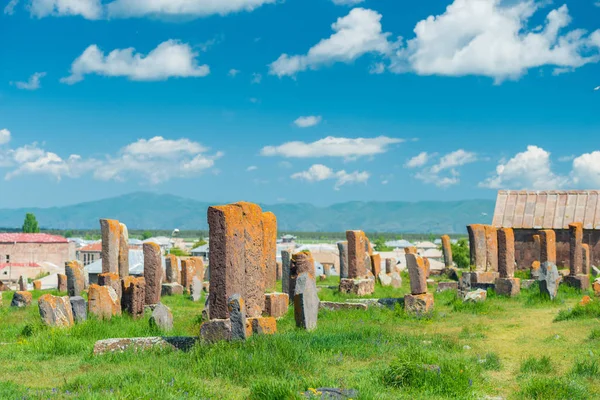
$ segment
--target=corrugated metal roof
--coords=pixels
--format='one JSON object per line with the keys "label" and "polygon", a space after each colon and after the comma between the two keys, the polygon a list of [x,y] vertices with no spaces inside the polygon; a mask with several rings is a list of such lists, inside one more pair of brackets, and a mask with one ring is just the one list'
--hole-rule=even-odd
{"label": "corrugated metal roof", "polygon": [[567,229],[569,224],[575,222],[582,222],[585,229],[600,229],[600,201],[599,197],[600,191],[590,190],[586,191],[499,191],[497,198],[493,221],[493,226],[498,227],[532,229]]}
{"label": "corrugated metal roof", "polygon": [[66,238],[59,236],[42,233],[0,233],[0,243],[68,243],[68,240]]}

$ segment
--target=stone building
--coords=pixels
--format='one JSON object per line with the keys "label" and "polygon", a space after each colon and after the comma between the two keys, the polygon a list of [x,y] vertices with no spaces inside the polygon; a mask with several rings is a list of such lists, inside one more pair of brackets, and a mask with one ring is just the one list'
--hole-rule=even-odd
{"label": "stone building", "polygon": [[493,221],[493,226],[497,228],[513,228],[515,244],[515,258],[519,269],[525,269],[530,267],[533,261],[539,260],[539,244],[535,242],[534,237],[540,229],[553,229],[556,233],[556,260],[558,266],[568,267],[570,246],[569,239],[569,224],[580,221],[584,226],[583,243],[589,244],[591,264],[596,266],[600,261],[600,191],[589,190],[585,191],[499,191],[497,198]]}
{"label": "stone building", "polygon": [[75,243],[71,243],[64,237],[40,233],[35,234],[17,233],[0,233],[0,265],[50,263],[60,267],[64,266],[65,262],[75,259]]}
{"label": "stone building", "polygon": [[100,242],[92,243],[82,247],[77,251],[78,255],[78,260],[85,266],[86,266],[100,259],[101,259],[102,245],[101,241]]}

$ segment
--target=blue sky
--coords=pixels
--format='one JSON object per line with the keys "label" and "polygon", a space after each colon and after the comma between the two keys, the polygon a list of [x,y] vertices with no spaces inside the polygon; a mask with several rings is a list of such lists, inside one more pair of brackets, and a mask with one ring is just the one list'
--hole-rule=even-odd
{"label": "blue sky", "polygon": [[533,1],[468,0],[412,2],[381,0],[157,0],[152,2],[129,0],[4,0],[0,23],[0,207],[57,206],[141,191],[168,193],[209,201],[305,202],[327,204],[352,200],[451,200],[494,197],[498,189],[587,189],[600,187],[600,150],[598,143],[600,92],[600,3],[591,0]]}

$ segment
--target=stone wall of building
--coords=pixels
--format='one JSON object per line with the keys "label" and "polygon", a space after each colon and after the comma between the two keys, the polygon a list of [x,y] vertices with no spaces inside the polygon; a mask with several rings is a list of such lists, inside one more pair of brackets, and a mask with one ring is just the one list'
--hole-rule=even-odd
{"label": "stone wall of building", "polygon": [[5,261],[8,254],[11,263],[16,263],[21,264],[32,263],[49,262],[57,266],[62,268],[66,262],[76,259],[75,243],[18,243],[10,244],[2,243],[0,246],[0,255],[2,260]]}

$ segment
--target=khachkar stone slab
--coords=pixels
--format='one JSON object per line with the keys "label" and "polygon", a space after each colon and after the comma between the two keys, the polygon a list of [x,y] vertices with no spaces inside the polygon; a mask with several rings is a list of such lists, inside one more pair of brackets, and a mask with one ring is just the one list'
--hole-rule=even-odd
{"label": "khachkar stone slab", "polygon": [[181,284],[189,293],[193,278],[196,274],[195,265],[195,260],[191,259],[180,260],[181,266],[181,272],[180,276]]}
{"label": "khachkar stone slab", "polygon": [[118,274],[114,273],[103,273],[98,275],[98,285],[103,286],[108,286],[113,288],[120,300],[122,296],[121,280]]}
{"label": "khachkar stone slab", "polygon": [[165,332],[171,331],[173,328],[173,316],[171,310],[166,306],[161,303],[158,303],[152,312],[149,322],[150,327],[159,329]]}
{"label": "khachkar stone slab", "polygon": [[145,298],[145,281],[144,277],[137,277],[129,276],[122,279],[121,283],[122,285],[121,309],[124,311],[129,313],[135,319],[143,316],[144,312]]}
{"label": "khachkar stone slab", "polygon": [[38,280],[34,281],[33,282],[33,286],[34,290],[41,290],[42,288],[42,282]]}
{"label": "khachkar stone slab", "polygon": [[480,271],[485,271],[487,266],[487,246],[485,226],[480,224],[467,225],[469,237],[470,251],[470,262],[473,267]]}
{"label": "khachkar stone slab", "polygon": [[534,247],[534,259],[539,262],[541,258],[541,242],[540,235],[536,234],[531,237],[533,237]]}
{"label": "khachkar stone slab", "polygon": [[146,287],[145,288],[145,304],[150,305],[159,303],[160,299],[162,279],[163,272],[162,267],[162,260],[161,249],[159,245],[155,243],[143,243],[144,267],[144,275]]}
{"label": "khachkar stone slab", "polygon": [[404,301],[405,311],[410,314],[420,317],[430,314],[433,310],[434,306],[434,299],[433,294],[427,293],[422,294],[414,295],[413,294],[409,294],[404,297]]}
{"label": "khachkar stone slab", "polygon": [[68,296],[60,297],[49,294],[45,294],[38,299],[39,312],[43,323],[48,326],[55,327],[68,327],[74,325],[74,319],[70,302]]}
{"label": "khachkar stone slab", "polygon": [[340,272],[340,278],[348,278],[348,243],[347,241],[343,241],[337,243],[339,253],[340,269],[339,274]]}
{"label": "khachkar stone slab", "polygon": [[282,264],[282,291],[289,295],[290,291],[291,273],[291,265],[292,251],[288,250],[281,250]]}
{"label": "khachkar stone slab", "polygon": [[119,277],[123,278],[129,275],[129,241],[128,230],[126,225],[120,222],[119,227],[119,242],[118,265]]}
{"label": "khachkar stone slab", "polygon": [[57,290],[60,292],[67,292],[68,290],[67,280],[67,276],[63,274],[57,274]]}
{"label": "khachkar stone slab", "polygon": [[233,294],[228,300],[228,310],[230,315],[231,337],[232,340],[245,340],[247,335],[246,332],[246,312],[245,303],[242,297],[238,294]]}
{"label": "khachkar stone slab", "polygon": [[510,296],[511,297],[519,295],[521,287],[521,282],[519,278],[497,278],[495,285],[495,290],[498,295]]}
{"label": "khachkar stone slab", "polygon": [[348,278],[353,279],[360,279],[366,277],[367,273],[367,265],[364,264],[367,256],[368,240],[363,231],[347,231],[346,235],[348,243]]}
{"label": "khachkar stone slab", "polygon": [[371,266],[371,270],[373,274],[375,277],[379,276],[379,275],[381,271],[381,258],[380,254],[373,254],[370,256]]}
{"label": "khachkar stone slab", "polygon": [[427,292],[427,269],[423,258],[417,255],[411,253],[406,255],[407,268],[409,273],[410,279],[411,294],[416,295],[422,294]]}
{"label": "khachkar stone slab", "polygon": [[582,272],[584,275],[588,275],[592,272],[591,271],[590,248],[588,244],[582,244],[582,268],[583,268]]}
{"label": "khachkar stone slab", "polygon": [[183,286],[177,283],[163,283],[161,289],[161,296],[165,296],[182,295],[183,293]]}
{"label": "khachkar stone slab", "polygon": [[[228,304],[228,298],[235,293],[243,294],[244,290],[245,271],[244,262],[244,236],[243,213],[241,208],[234,205],[210,206],[207,213],[210,239],[209,244],[210,285],[209,306],[211,319],[229,319]],[[213,330],[221,328],[208,326],[204,328],[207,334],[212,334]],[[229,333],[231,328],[229,324]]]}
{"label": "khachkar stone slab", "polygon": [[319,299],[317,293],[317,289],[314,277],[305,272],[297,277],[294,298],[294,313],[296,324],[296,326],[310,331],[316,329],[318,316],[319,304]]}
{"label": "khachkar stone slab", "polygon": [[189,290],[190,296],[193,301],[200,301],[202,295],[203,287],[204,289],[203,282],[196,276],[195,275],[192,279],[192,283]]}
{"label": "khachkar stone slab", "polygon": [[277,269],[276,274],[276,279],[277,281],[282,280],[282,263],[280,262],[276,262]]}
{"label": "khachkar stone slab", "polygon": [[449,236],[444,234],[441,238],[442,242],[442,248],[444,259],[444,261],[445,267],[449,268],[453,266],[452,250],[451,245],[451,240]]}
{"label": "khachkar stone slab", "polygon": [[72,261],[65,264],[65,271],[67,278],[67,290],[69,296],[79,296],[84,289],[85,285],[85,280],[83,266],[77,261]]}
{"label": "khachkar stone slab", "polygon": [[102,237],[102,250],[101,254],[102,264],[102,273],[119,273],[119,259],[120,239],[121,229],[119,221],[108,219],[101,219],[100,222]]}
{"label": "khachkar stone slab", "polygon": [[170,254],[165,257],[166,277],[166,283],[179,283],[181,280],[179,268],[179,259],[174,255]]}
{"label": "khachkar stone slab", "polygon": [[110,319],[116,315],[121,315],[121,304],[116,292],[112,287],[93,284],[91,284],[88,291],[88,313],[94,315],[100,319]]}
{"label": "khachkar stone slab", "polygon": [[87,320],[87,304],[84,298],[80,296],[69,297],[70,304],[72,311],[73,317],[75,322],[82,322]]}
{"label": "khachkar stone slab", "polygon": [[540,242],[540,263],[542,264],[546,262],[549,262],[556,265],[556,235],[554,230],[539,230]]}
{"label": "khachkar stone slab", "polygon": [[21,291],[27,291],[27,279],[22,275],[20,275],[18,283],[20,292]]}
{"label": "khachkar stone slab", "polygon": [[122,352],[128,350],[141,351],[158,348],[163,349],[181,350],[186,351],[192,348],[197,341],[197,337],[140,337],[136,338],[120,338],[100,340],[95,343],[93,351],[94,355],[99,355],[107,353]]}
{"label": "khachkar stone slab", "polygon": [[30,292],[24,291],[18,291],[14,293],[13,298],[11,302],[11,307],[15,307],[19,308],[26,307],[30,305],[31,305],[32,299],[32,295]]}
{"label": "khachkar stone slab", "polygon": [[263,246],[262,244],[265,287],[268,288],[274,288],[276,284],[277,272],[277,264],[276,260],[277,250],[277,220],[275,215],[271,212],[264,212],[262,215],[263,237]]}
{"label": "khachkar stone slab", "polygon": [[494,226],[485,225],[484,229],[486,238],[486,271],[491,272],[498,272],[498,245],[497,228],[493,227]]}
{"label": "khachkar stone slab", "polygon": [[510,228],[501,228],[497,230],[498,256],[498,269],[500,276],[495,283],[496,284],[495,289],[498,295],[515,296],[520,293],[520,279],[514,277],[515,254],[514,237],[514,231]]}
{"label": "khachkar stone slab", "polygon": [[553,262],[547,261],[541,264],[540,271],[539,281],[540,293],[548,295],[552,300],[556,297],[559,285],[562,278],[560,275],[556,266]]}
{"label": "khachkar stone slab", "polygon": [[204,279],[205,272],[205,268],[203,260],[201,257],[191,257],[190,260],[192,261],[193,265],[193,270],[194,276],[195,276],[202,282]]}
{"label": "khachkar stone slab", "polygon": [[284,293],[269,293],[265,295],[265,315],[276,318],[281,318],[287,313],[289,305],[289,298],[288,294]]}
{"label": "khachkar stone slab", "polygon": [[311,253],[308,251],[301,251],[303,252],[296,253],[292,255],[291,266],[291,270],[289,294],[290,298],[293,302],[295,291],[296,281],[299,276],[304,273],[307,273],[311,276],[313,280],[316,279],[316,272],[314,260]]}
{"label": "khachkar stone slab", "polygon": [[385,262],[386,274],[390,274],[397,271],[395,269],[397,263],[395,258],[386,258]]}
{"label": "khachkar stone slab", "polygon": [[371,279],[349,279],[345,278],[340,280],[339,291],[342,293],[350,294],[354,294],[360,296],[364,296],[369,295],[373,293],[375,289],[375,280]]}
{"label": "khachkar stone slab", "polygon": [[246,318],[246,336],[257,335],[274,335],[277,331],[277,323],[275,318],[271,317],[257,317],[253,318]]}
{"label": "khachkar stone slab", "polygon": [[201,325],[200,336],[203,340],[209,343],[215,343],[221,341],[231,341],[232,331],[231,323],[229,319],[212,319],[205,322]]}
{"label": "khachkar stone slab", "polygon": [[571,276],[576,276],[582,274],[583,268],[582,269],[583,261],[582,245],[583,235],[583,227],[582,223],[573,223],[569,225],[570,247],[570,255],[569,259],[570,273]]}
{"label": "khachkar stone slab", "polygon": [[566,284],[571,287],[584,291],[588,289],[590,284],[589,277],[588,275],[584,275],[580,274],[581,275],[574,276],[570,275],[566,276],[563,278],[565,283]]}

